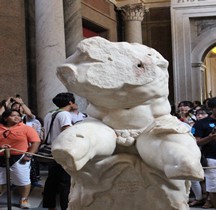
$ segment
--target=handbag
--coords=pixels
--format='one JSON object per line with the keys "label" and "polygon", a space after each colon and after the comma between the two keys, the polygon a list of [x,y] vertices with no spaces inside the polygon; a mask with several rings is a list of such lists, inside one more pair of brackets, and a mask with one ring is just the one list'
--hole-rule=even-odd
{"label": "handbag", "polygon": [[56,112],[52,114],[52,117],[50,125],[49,130],[44,141],[39,147],[37,154],[41,156],[37,156],[37,160],[41,163],[50,163],[54,162],[54,161],[51,150],[51,144],[48,143],[47,140],[48,142],[48,137],[51,131],[53,124],[54,120],[56,116],[60,111],[56,111]]}

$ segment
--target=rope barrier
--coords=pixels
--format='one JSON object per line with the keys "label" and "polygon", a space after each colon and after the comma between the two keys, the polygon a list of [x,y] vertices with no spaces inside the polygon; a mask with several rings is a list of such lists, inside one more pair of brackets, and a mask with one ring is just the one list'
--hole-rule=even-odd
{"label": "rope barrier", "polygon": [[[24,151],[12,148],[8,148],[11,150],[23,153],[24,154],[28,154],[34,156],[43,158],[53,160],[55,159],[52,157],[48,157],[41,155],[33,153],[28,152],[24,152]],[[203,169],[216,169],[216,166],[212,167],[203,167]],[[6,149],[1,149],[0,152],[2,152]]]}
{"label": "rope barrier", "polygon": [[203,167],[203,169],[216,169],[216,166],[212,167]]}
{"label": "rope barrier", "polygon": [[6,150],[4,149],[0,149],[0,152],[4,152]]}
{"label": "rope barrier", "polygon": [[53,160],[55,159],[52,157],[48,157],[41,155],[29,152],[24,152],[24,151],[12,148],[8,148],[11,150],[23,153],[24,154],[28,154],[34,156],[43,158]]}

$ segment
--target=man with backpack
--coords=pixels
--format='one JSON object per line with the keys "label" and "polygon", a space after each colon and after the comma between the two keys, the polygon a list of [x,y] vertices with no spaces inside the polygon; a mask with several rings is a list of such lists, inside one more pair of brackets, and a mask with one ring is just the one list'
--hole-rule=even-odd
{"label": "man with backpack", "polygon": [[[72,121],[70,112],[74,110],[77,106],[75,102],[74,94],[66,92],[67,93],[60,93],[55,96],[52,100],[54,104],[59,108],[52,112],[50,112],[45,116],[44,121],[45,136],[47,136],[47,143],[51,145],[55,138],[64,130],[71,126],[72,126]],[[45,183],[43,197],[43,207],[52,210],[56,210],[56,197],[59,192],[61,210],[66,210],[68,205],[68,197],[70,190],[70,176],[57,162],[53,161],[53,162],[48,164],[48,176]],[[55,114],[55,119],[52,118]]]}

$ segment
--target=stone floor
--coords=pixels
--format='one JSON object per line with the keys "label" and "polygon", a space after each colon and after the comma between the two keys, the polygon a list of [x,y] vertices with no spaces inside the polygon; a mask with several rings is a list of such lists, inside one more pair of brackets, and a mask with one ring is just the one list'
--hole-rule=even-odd
{"label": "stone floor", "polygon": [[[29,197],[29,201],[31,205],[31,210],[43,210],[45,209],[41,207],[42,200],[42,196],[43,188],[39,187],[32,187],[31,192]],[[18,191],[16,187],[12,187],[11,192],[12,210],[16,210],[18,209],[20,210],[19,205],[19,198]],[[8,209],[7,202],[7,193],[5,193],[1,196],[0,197],[0,210],[6,210]],[[41,179],[40,184],[44,185],[45,180],[47,175],[47,171],[41,171]],[[58,208],[59,210],[61,209],[59,208]]]}
{"label": "stone floor", "polygon": [[[29,198],[32,208],[29,210],[44,210],[41,205],[42,199],[42,195],[43,188],[33,188],[31,192],[31,194]],[[19,203],[17,192],[13,191],[12,194],[12,210],[20,210],[20,208],[18,206],[18,201]],[[7,210],[7,199],[5,194],[3,197],[0,197],[0,210]],[[190,210],[203,210],[203,208],[199,207],[190,208]],[[60,210],[60,207],[58,206],[57,210]],[[208,210],[213,210],[213,208],[212,208]]]}
{"label": "stone floor", "polygon": [[[190,208],[190,210],[204,210],[204,208],[200,207],[192,207],[194,208]],[[210,209],[206,209],[209,210],[214,210],[214,208],[208,208]]]}
{"label": "stone floor", "polygon": [[[29,210],[44,210],[44,208],[42,208],[42,196],[43,188],[35,187],[33,187],[30,194],[29,199],[30,203],[32,208]],[[11,194],[12,206],[12,210],[20,210],[19,206],[19,198],[18,193],[16,188],[14,189],[12,189]],[[0,196],[0,210],[7,210],[7,193],[6,194],[5,192],[3,196]],[[41,184],[44,184],[44,182],[46,178],[47,173],[46,171],[42,171],[41,174]],[[203,210],[203,208],[199,207],[190,208],[190,210]],[[60,208],[58,205],[57,210],[60,210]],[[213,208],[210,209],[213,210]]]}
{"label": "stone floor", "polygon": [[[191,210],[204,210],[204,208],[198,207],[194,208],[196,207],[192,208],[189,209]],[[210,209],[206,209],[209,210],[214,210],[214,208],[208,208]]]}

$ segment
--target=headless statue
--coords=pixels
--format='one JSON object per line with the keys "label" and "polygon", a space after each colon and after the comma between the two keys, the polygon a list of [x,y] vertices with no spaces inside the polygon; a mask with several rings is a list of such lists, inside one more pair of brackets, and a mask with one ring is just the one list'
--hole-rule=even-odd
{"label": "headless statue", "polygon": [[[116,172],[114,166],[119,165],[123,174],[122,163],[134,165],[134,170],[138,170],[141,176],[145,177],[146,189],[149,185],[155,187],[154,194],[160,192],[157,199],[163,199],[165,207],[161,208],[159,204],[154,206],[150,203],[144,208],[131,206],[127,209],[135,209],[157,210],[161,209],[172,210],[184,210],[189,209],[187,205],[187,198],[190,186],[188,180],[203,180],[203,171],[200,162],[200,151],[194,138],[187,127],[175,117],[169,114],[171,110],[168,98],[168,62],[155,50],[146,46],[135,43],[118,42],[114,43],[99,37],[93,37],[80,42],[74,54],[67,59],[67,63],[58,68],[57,75],[69,91],[73,92],[87,99],[89,103],[86,112],[90,117],[86,120],[71,127],[62,132],[53,143],[52,152],[56,161],[62,165],[66,171],[72,175],[72,183],[81,185],[86,181],[78,181],[86,171],[93,177],[103,177],[101,171],[108,173],[113,170],[116,177],[121,172]],[[102,190],[94,189],[91,193],[79,192],[81,188],[72,187],[72,194],[70,203],[71,209],[96,209],[96,207],[84,207],[94,202],[93,195]],[[120,210],[116,203],[106,209],[105,205],[101,210],[109,209]],[[146,172],[136,169],[138,157],[140,168],[145,168]],[[79,201],[82,196],[86,198],[86,202]],[[81,194],[75,199],[73,193]],[[166,197],[161,196],[161,189]],[[144,196],[147,201],[149,194]],[[162,189],[163,184],[167,190]],[[150,174],[157,178],[153,179]]]}

